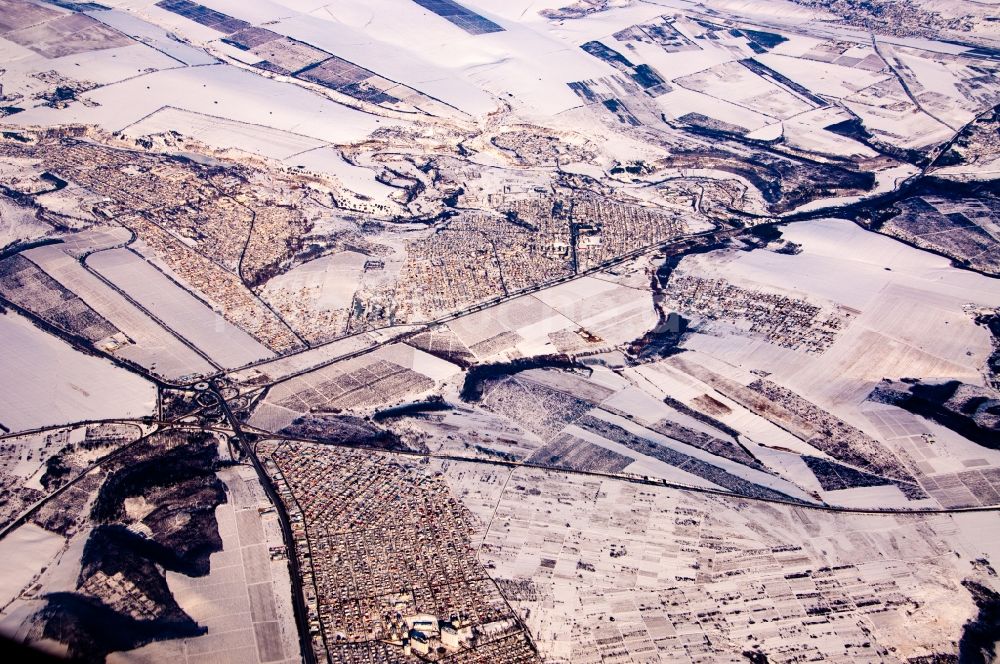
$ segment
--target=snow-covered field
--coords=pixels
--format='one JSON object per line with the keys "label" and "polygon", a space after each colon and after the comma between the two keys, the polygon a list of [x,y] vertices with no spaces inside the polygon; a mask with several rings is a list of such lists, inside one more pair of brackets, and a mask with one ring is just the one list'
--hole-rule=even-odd
{"label": "snow-covered field", "polygon": [[89,107],[74,105],[66,109],[38,108],[27,110],[9,118],[12,122],[24,125],[49,125],[74,122],[97,125],[110,131],[122,130],[165,107],[172,107],[210,116],[222,117],[228,120],[304,134],[323,141],[342,142],[361,139],[380,126],[378,119],[346,107],[292,85],[269,79],[231,66],[208,65],[160,71],[104,87],[87,94],[98,106]]}
{"label": "snow-covered field", "polygon": [[169,328],[223,366],[236,367],[258,360],[273,357],[272,353],[249,335],[233,325],[136,254],[126,249],[113,249],[93,254],[87,258],[87,265],[112,282],[147,310],[153,312]]}
{"label": "snow-covered field", "polygon": [[[1000,315],[1000,281],[987,276],[1000,249],[997,189],[998,0],[701,0],[337,0],[105,0],[101,5],[57,0],[0,0],[0,478],[24,495],[0,497],[13,528],[0,524],[0,632],[88,660],[97,628],[64,607],[67,627],[39,610],[56,589],[150,629],[109,663],[297,662],[300,635],[322,661],[406,659],[392,620],[414,611],[471,616],[474,638],[439,659],[551,661],[929,661],[959,656],[976,615],[973,581],[996,591],[1000,533],[994,514],[938,513],[971,506],[1000,510],[1000,453],[950,421],[874,390],[886,379],[908,385],[960,381],[966,394],[995,395],[993,316]],[[187,577],[155,557],[198,553],[147,546],[153,523],[177,507],[171,526],[206,528],[203,547],[222,541],[203,577]],[[84,540],[118,508],[129,516],[120,570],[81,574]],[[131,464],[99,456],[132,440],[102,421],[159,436]],[[392,457],[375,475],[328,486],[332,463]],[[389,478],[419,468],[435,501],[415,508]],[[207,631],[160,632],[149,584],[158,581],[171,620],[189,618]],[[989,424],[994,400],[979,396],[963,403]],[[298,635],[290,599],[301,591],[308,626]],[[201,502],[215,493],[215,519],[172,500]],[[938,232],[934,255],[886,236],[918,241]],[[442,576],[428,590],[404,578],[416,570]],[[442,546],[418,556],[440,517]],[[256,473],[260,462],[277,490],[274,506]],[[277,514],[284,508],[296,541],[284,541]]]}
{"label": "snow-covered field", "polygon": [[155,406],[156,392],[154,385],[139,377],[115,366],[108,361],[80,353],[65,342],[37,328],[24,318],[12,312],[0,315],[0,337],[4,340],[5,352],[0,353],[0,373],[4,378],[0,383],[0,423],[13,432],[34,428],[81,421],[117,418],[135,418],[151,414]]}
{"label": "snow-covered field", "polygon": [[64,245],[49,245],[30,250],[24,254],[56,280],[75,293],[93,309],[126,334],[132,342],[115,351],[116,355],[135,362],[168,379],[177,379],[187,375],[211,373],[212,365],[162,327],[146,313],[127,300],[83,266],[64,250]]}

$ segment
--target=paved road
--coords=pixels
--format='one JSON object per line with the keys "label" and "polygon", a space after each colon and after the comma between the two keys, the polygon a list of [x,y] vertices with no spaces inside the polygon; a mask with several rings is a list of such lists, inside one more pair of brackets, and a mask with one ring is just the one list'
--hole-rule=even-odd
{"label": "paved road", "polygon": [[282,500],[275,490],[266,471],[256,455],[253,444],[248,440],[239,422],[215,385],[213,383],[210,389],[217,397],[222,407],[223,412],[244,452],[256,471],[260,482],[276,510],[283,533],[289,566],[294,615],[298,630],[302,657],[305,664],[317,664],[310,636],[307,607],[302,587],[303,578],[298,559],[298,554],[288,515]]}

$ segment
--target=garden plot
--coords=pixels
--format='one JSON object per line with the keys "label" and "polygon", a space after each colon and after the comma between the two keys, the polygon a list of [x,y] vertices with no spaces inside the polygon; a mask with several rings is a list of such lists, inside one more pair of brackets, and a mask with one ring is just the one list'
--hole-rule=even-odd
{"label": "garden plot", "polygon": [[[4,439],[0,445],[0,463],[2,467],[0,487],[9,494],[16,494],[23,503],[30,504],[76,478],[93,464],[115,451],[136,441],[144,431],[136,424],[101,423],[62,429],[48,429],[31,434]],[[16,501],[4,504],[2,524],[7,527],[20,512]],[[42,515],[36,522],[66,534]]]}
{"label": "garden plot", "polygon": [[553,371],[542,369],[533,369],[517,374],[521,377],[542,385],[571,394],[578,398],[596,405],[601,403],[613,395],[619,390],[625,389],[629,386],[628,382],[612,371],[597,365],[590,368],[590,374],[586,376],[575,372]]}
{"label": "garden plot", "polygon": [[488,112],[496,106],[495,97],[502,97],[527,109],[529,113],[550,115],[576,105],[575,97],[563,87],[566,82],[591,78],[606,74],[607,70],[573,45],[521,23],[505,24],[506,31],[473,36],[466,34],[414,3],[364,2],[352,1],[338,4],[337,17],[343,17],[344,24],[330,24],[323,34],[308,35],[300,17],[284,21],[272,28],[322,48],[393,80],[398,81],[474,115]]}
{"label": "garden plot", "polygon": [[[505,480],[452,465],[447,468],[448,482],[475,504],[474,511],[493,517],[481,554],[495,566],[490,573],[509,584],[513,605],[523,612],[544,656],[569,661],[583,660],[613,642],[616,652],[636,660],[653,656],[669,659],[690,646],[691,638],[759,644],[761,652],[789,646],[789,634],[797,634],[796,648],[817,657],[848,651],[847,659],[868,660],[856,620],[872,621],[880,644],[894,643],[904,658],[946,648],[976,606],[958,588],[968,573],[967,560],[994,553],[995,538],[970,536],[979,526],[986,535],[996,532],[995,519],[979,515],[944,517],[845,516],[750,503],[737,506],[729,500],[524,469],[516,471],[498,500],[493,486]],[[807,616],[844,597],[854,598],[838,612],[844,617],[816,624]],[[725,621],[693,621],[698,612],[725,614]],[[919,611],[895,602],[886,593],[919,601]],[[771,627],[760,626],[765,614]]]}
{"label": "garden plot", "polygon": [[293,74],[305,69],[314,67],[331,56],[330,54],[301,42],[284,37],[280,37],[250,48],[248,52],[252,53],[263,60],[257,66],[263,66],[263,62],[267,64],[266,68],[281,73]]}
{"label": "garden plot", "polygon": [[[993,494],[980,487],[992,485],[995,452],[981,448],[932,423],[919,420],[897,409],[864,401],[880,380],[915,377],[932,381],[956,380],[981,386],[982,369],[991,351],[989,332],[974,323],[969,307],[996,307],[1000,302],[997,280],[951,267],[948,261],[866,231],[849,222],[832,220],[792,225],[783,229],[783,237],[802,246],[799,255],[784,255],[769,251],[725,252],[683,259],[680,268],[707,275],[723,274],[734,283],[753,288],[789,288],[810,298],[838,302],[857,313],[825,352],[808,356],[726,333],[690,335],[681,345],[692,351],[681,356],[742,385],[750,384],[766,371],[767,380],[783,386],[886,445],[888,449],[916,462],[917,480],[941,504],[978,504],[969,496]],[[773,430],[733,419],[741,409],[712,394],[732,412],[715,415],[763,446],[818,456]],[[896,496],[890,489],[821,491],[828,500],[855,505],[871,499]],[[654,374],[662,370],[659,364],[637,369],[667,392],[677,393],[679,386]],[[792,460],[775,455],[761,457],[768,465],[779,464],[791,478],[805,476]],[[927,447],[927,436],[940,442]],[[897,495],[891,504],[903,504]],[[924,486],[924,476],[934,478]]]}
{"label": "garden plot", "polygon": [[[718,276],[724,274],[735,283],[752,287],[781,288],[821,301],[835,302],[857,312],[859,316],[847,327],[848,331],[861,323],[940,357],[958,358],[959,363],[974,367],[984,359],[985,346],[969,356],[953,344],[971,343],[972,338],[962,338],[963,331],[979,329],[963,311],[963,305],[973,303],[988,306],[1000,299],[993,279],[950,267],[947,260],[866,231],[847,221],[825,220],[791,225],[782,229],[784,238],[801,245],[803,251],[796,255],[784,255],[769,251],[760,251],[720,254],[706,260],[704,256],[685,259],[681,266],[697,267],[699,274]],[[876,315],[864,315],[874,307],[905,307],[913,300],[922,300],[911,313],[926,324],[940,326],[923,332],[920,325],[909,325],[899,316],[879,322],[879,315],[890,313],[887,309]],[[935,324],[925,320],[918,307],[950,311]],[[985,331],[968,333],[986,340]],[[844,252],[844,242],[850,243],[851,252]]]}
{"label": "garden plot", "polygon": [[[150,47],[122,35],[108,47],[95,50],[90,49],[69,53],[32,50],[7,39],[0,32],[0,60],[4,63],[3,92],[8,102],[16,101],[16,106],[22,108],[36,106],[52,98],[58,87],[73,91],[78,101],[71,101],[70,105],[90,104],[85,95],[96,87],[112,84],[142,76],[150,72],[182,66],[177,60]],[[82,14],[73,14],[83,19],[92,20]],[[109,30],[103,24],[97,23],[102,29]]]}
{"label": "garden plot", "polygon": [[83,302],[52,279],[24,256],[13,255],[0,262],[0,294],[61,330],[99,346],[109,343],[121,332]]}
{"label": "garden plot", "polygon": [[[286,13],[276,24],[267,26],[272,30],[310,44],[327,51],[387,78],[399,82],[471,115],[489,112],[495,108],[495,103],[490,96],[471,82],[455,76],[453,70],[468,58],[452,53],[452,62],[432,60],[429,50],[416,46],[428,44],[425,38],[410,39],[405,36],[414,30],[413,22],[402,18],[407,27],[393,26],[387,29],[381,24],[390,16],[393,23],[401,19],[397,15],[409,13],[409,8],[401,3],[394,5],[392,11],[373,13],[369,7],[351,6],[354,2],[339,3],[336,14],[345,18],[344,22],[321,20],[329,16],[322,13],[316,17]],[[438,29],[452,31],[446,23]],[[413,4],[413,12],[419,12],[420,8]],[[489,61],[484,57],[480,62]]]}
{"label": "garden plot", "polygon": [[[696,473],[702,483],[713,478],[718,474],[723,488],[729,488],[739,493],[739,489],[727,486],[721,476],[725,475],[742,479],[747,483],[769,488],[795,498],[808,499],[807,495],[798,487],[769,473],[740,464],[678,441],[639,425],[624,417],[598,409],[591,412],[596,419],[610,424],[619,430],[650,443],[649,449],[654,450],[664,449],[695,460],[678,466],[683,471],[690,465],[698,464],[698,470],[688,469],[687,473]],[[625,472],[646,474],[639,467],[652,470],[652,465],[661,468],[662,462],[655,456],[639,453],[632,446],[626,447],[619,443],[611,449],[638,459],[635,465],[626,467]],[[593,430],[572,425],[566,429],[577,435],[593,435]],[[603,439],[602,445],[607,445],[610,441]],[[650,473],[660,477],[659,472]]]}
{"label": "garden plot", "polygon": [[527,459],[545,444],[537,435],[512,422],[507,417],[477,408],[458,407],[454,410],[441,412],[441,417],[413,419],[406,422],[406,426],[426,434],[426,444],[430,450],[442,454],[470,455],[484,458]]}
{"label": "garden plot", "polygon": [[40,5],[22,0],[0,0],[0,34],[27,28],[33,25],[53,20],[66,14],[53,8]]}
{"label": "garden plot", "polygon": [[249,421],[250,425],[272,431],[278,431],[290,425],[297,418],[307,413],[367,412],[419,398],[459,371],[457,366],[416,349],[402,344],[393,344],[364,355],[332,364],[273,386]]}
{"label": "garden plot", "polygon": [[37,219],[32,210],[18,206],[8,199],[4,198],[0,200],[0,246],[7,246],[18,242],[45,236],[51,231],[51,227]]}
{"label": "garden plot", "polygon": [[221,365],[227,367],[237,367],[275,355],[252,337],[230,323],[164,274],[136,254],[126,249],[113,249],[93,254],[87,260],[87,265],[109,280],[147,310],[151,312],[171,330],[198,348]]}
{"label": "garden plot", "polygon": [[601,339],[605,347],[615,347],[638,338],[657,324],[657,316],[653,306],[652,295],[647,291],[607,281],[597,276],[583,278],[542,290],[535,296],[540,300],[591,334]]}
{"label": "garden plot", "polygon": [[85,97],[87,88],[111,84],[147,74],[153,71],[175,68],[181,66],[176,60],[148,46],[129,39],[111,49],[88,51],[57,57],[47,57],[0,39],[0,53],[4,54],[5,68],[5,94],[16,92],[25,96],[50,91],[53,83],[71,84],[79,90],[78,96]]}
{"label": "garden plot", "polygon": [[250,27],[229,35],[218,45],[212,45],[233,59],[274,74],[290,76],[322,86],[361,101],[409,113],[417,111],[418,106],[428,113],[452,116],[454,109],[394,81],[381,77],[372,71],[304,42],[261,27]]}
{"label": "garden plot", "polygon": [[412,0],[422,7],[431,11],[472,35],[477,35],[503,31],[502,27],[488,19],[451,0]]}
{"label": "garden plot", "polygon": [[682,485],[723,491],[724,488],[696,475],[687,472],[682,469],[655,458],[638,455],[626,446],[607,439],[586,430],[571,426],[565,430],[569,434],[582,440],[625,457],[631,461],[624,469],[624,473],[653,477]]}
{"label": "garden plot", "polygon": [[167,11],[223,33],[228,34],[249,27],[249,24],[244,21],[237,19],[209,7],[187,0],[161,0],[155,5]]}
{"label": "garden plot", "polygon": [[270,280],[264,289],[262,295],[266,300],[289,299],[295,301],[298,308],[312,315],[322,312],[342,310],[349,308],[365,270],[365,264],[371,257],[352,251],[346,251],[321,257],[298,266]]}
{"label": "garden plot", "polygon": [[134,11],[155,24],[191,43],[204,43],[214,39],[218,39],[221,35],[238,30],[246,26],[246,23],[242,21],[234,22],[230,30],[222,30],[219,25],[213,26],[194,20],[182,12],[173,11],[162,5],[166,4],[180,7],[183,3],[176,2],[172,3],[148,2],[139,12],[136,7],[129,10]]}
{"label": "garden plot", "polygon": [[[644,418],[662,417],[719,438],[727,438],[735,432],[738,442],[766,468],[775,473],[785,482],[789,482],[808,492],[820,490],[814,475],[801,459],[802,454],[826,459],[826,454],[804,442],[776,424],[756,414],[692,376],[682,372],[667,362],[659,362],[638,368],[634,371],[643,379],[639,384],[645,391],[627,390],[606,401],[606,407],[623,413],[635,422],[642,422]],[[650,394],[662,395],[659,400],[666,398],[685,412],[678,412],[652,399]],[[684,359],[704,362],[708,359],[695,353],[684,353]],[[802,496],[791,489],[786,489],[787,494]],[[697,419],[690,416],[693,412],[701,413]]]}
{"label": "garden plot", "polygon": [[971,91],[963,81],[964,77],[971,78],[979,73],[970,71],[959,64],[944,59],[924,58],[920,51],[896,47],[890,50],[901,73],[911,87],[922,106],[926,107],[934,116],[940,118],[956,129],[971,121],[982,108],[984,100],[972,99]]}
{"label": "garden plot", "polygon": [[[526,446],[531,452],[528,463],[590,472],[621,473],[649,476],[689,485],[731,491],[749,496],[809,500],[811,496],[791,482],[768,471],[734,439],[734,433],[723,424],[713,425],[709,419],[693,417],[690,408],[676,401],[673,408],[640,388],[628,387],[628,380],[641,387],[643,377],[632,374],[620,379],[596,367],[590,377],[557,370],[530,370],[491,384],[486,390],[480,407],[518,427],[517,431],[491,434],[503,429],[490,421],[475,426],[476,437],[463,433],[476,416],[459,411],[444,417],[440,424],[422,423],[419,428],[434,433],[439,428],[458,437],[458,443],[483,454],[522,457]],[[541,445],[527,441],[525,434],[539,438]],[[716,401],[718,408],[733,412],[720,401]],[[703,391],[693,401],[707,399]],[[457,443],[440,443],[449,450]]]}
{"label": "garden plot", "polygon": [[[745,442],[756,455],[764,449],[778,449],[797,454],[807,454],[824,455],[773,423],[755,414],[700,380],[681,371],[666,362],[657,362],[631,370],[642,377],[644,390],[660,399],[670,397],[687,407],[709,415],[718,422],[740,433],[740,440]],[[606,403],[628,413],[642,417],[639,410],[642,401],[638,395],[623,392],[620,399],[611,399]],[[713,427],[706,430],[719,436],[719,431]],[[686,353],[683,357],[690,360],[696,353]],[[664,415],[685,424],[674,415]]]}
{"label": "garden plot", "polygon": [[[681,51],[669,51],[658,44],[628,40],[624,42],[631,58],[649,65],[654,69],[673,81],[683,77],[693,75],[734,60],[734,54],[716,43],[703,41],[695,44],[682,37],[681,38],[686,44]],[[616,40],[623,36],[619,35]]]}
{"label": "garden plot", "polygon": [[950,138],[954,132],[950,127],[924,112],[911,102],[898,81],[892,78],[866,88],[843,99],[845,105],[862,119],[866,129],[885,141],[902,148],[920,148],[944,142]]}
{"label": "garden plot", "polygon": [[[541,24],[542,28],[558,36],[564,41],[577,44],[596,39],[600,39],[619,31],[626,26],[644,24],[657,21],[667,12],[663,5],[655,5],[644,3],[615,2],[607,7],[608,11],[598,12],[570,20],[547,20],[541,12],[545,9],[555,9],[575,4],[572,2],[546,0],[533,4],[541,11],[533,16],[531,11],[516,10],[517,3],[511,3],[506,10],[508,15],[516,13],[519,20],[536,25]],[[677,23],[673,24],[683,33],[680,38],[674,38],[681,43],[688,41],[690,34]],[[489,4],[495,6],[503,3],[492,0]],[[505,10],[497,9],[498,14]],[[480,6],[487,3],[479,1]]]}
{"label": "garden plot", "polygon": [[878,153],[861,143],[852,139],[826,130],[825,128],[851,119],[847,113],[834,107],[828,107],[809,111],[784,121],[782,125],[783,130],[782,134],[784,142],[810,152],[849,158],[875,158]]}
{"label": "garden plot", "polygon": [[334,361],[342,356],[355,353],[360,350],[372,347],[389,339],[414,329],[408,326],[401,326],[384,332],[369,332],[352,335],[316,346],[307,350],[289,354],[280,358],[260,364],[246,374],[239,374],[248,378],[259,375],[267,376],[271,381],[280,381],[300,372],[304,372]]}
{"label": "garden plot", "polygon": [[918,416],[898,407],[876,402],[866,402],[860,409],[866,419],[870,421],[880,437],[901,449],[913,460],[921,474],[931,476],[994,469],[1000,467],[1000,451],[989,449],[968,440],[931,420]]}
{"label": "garden plot", "polygon": [[534,296],[527,296],[452,321],[448,325],[462,343],[479,359],[486,359],[505,354],[516,353],[530,355],[558,352],[551,336],[577,328],[574,324]]}
{"label": "garden plot", "polygon": [[126,229],[120,226],[92,226],[85,230],[62,237],[58,247],[73,257],[79,257],[95,251],[128,244],[133,235]]}
{"label": "garden plot", "polygon": [[893,406],[869,402],[860,407],[862,412],[882,438],[914,466],[921,486],[939,505],[947,507],[969,507],[1000,505],[1000,453],[973,443],[941,425]]}

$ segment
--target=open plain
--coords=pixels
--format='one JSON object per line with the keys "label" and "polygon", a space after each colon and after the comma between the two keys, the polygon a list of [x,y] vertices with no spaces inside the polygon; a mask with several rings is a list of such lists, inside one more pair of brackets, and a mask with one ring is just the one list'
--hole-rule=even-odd
{"label": "open plain", "polygon": [[1000,4],[993,0],[286,0],[0,0],[0,559],[0,636],[72,661],[117,663],[713,663],[876,662],[930,664],[997,662],[1000,630]]}

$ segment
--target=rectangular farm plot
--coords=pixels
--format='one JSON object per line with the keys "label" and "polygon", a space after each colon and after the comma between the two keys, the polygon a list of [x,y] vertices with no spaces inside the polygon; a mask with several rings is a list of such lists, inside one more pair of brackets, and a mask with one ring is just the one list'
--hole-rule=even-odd
{"label": "rectangular farm plot", "polygon": [[505,31],[502,27],[495,23],[450,0],[412,0],[417,4],[431,11],[452,23],[472,35],[486,34]]}
{"label": "rectangular farm plot", "polygon": [[249,23],[232,17],[199,4],[184,0],[161,0],[156,6],[223,33],[230,34],[251,27]]}
{"label": "rectangular farm plot", "polygon": [[87,260],[88,265],[114,284],[160,320],[173,331],[197,347],[223,367],[238,367],[260,359],[273,357],[274,354],[246,333],[237,328],[140,257],[127,249],[116,249],[93,254]]}
{"label": "rectangular farm plot", "polygon": [[809,103],[756,74],[746,67],[736,62],[729,62],[676,80],[675,82],[685,88],[740,105],[772,118],[785,119],[808,110],[812,108]]}
{"label": "rectangular farm plot", "polygon": [[416,398],[459,370],[457,366],[414,348],[401,344],[392,344],[365,355],[326,366],[274,386],[250,421],[252,425],[276,431],[288,426],[297,416],[312,412],[368,411]]}
{"label": "rectangular farm plot", "polygon": [[291,409],[312,410],[334,410],[356,408],[369,408],[409,393],[417,393],[434,388],[434,381],[395,363],[381,360],[371,364],[341,373],[289,395],[277,404]]}
{"label": "rectangular farm plot", "polygon": [[[298,73],[298,78],[315,83],[361,100],[376,104],[393,104],[399,102],[398,98],[385,92],[387,89],[400,87],[393,82],[383,78],[368,70],[336,56],[331,56],[315,66],[309,67]],[[412,95],[419,98],[419,92]]]}
{"label": "rectangular farm plot", "polygon": [[324,141],[306,136],[263,126],[229,120],[172,107],[164,107],[123,130],[130,136],[135,137],[165,132],[177,127],[185,127],[185,135],[209,145],[240,145],[242,150],[277,159],[285,159],[303,152],[313,150],[325,145]]}
{"label": "rectangular farm plot", "polygon": [[27,27],[53,19],[61,15],[58,11],[23,0],[0,0],[0,33],[5,33]]}
{"label": "rectangular farm plot", "polygon": [[0,262],[0,293],[66,332],[77,335],[91,342],[96,342],[119,333],[117,329],[72,293],[62,287],[30,261],[19,254]]}
{"label": "rectangular farm plot", "polygon": [[674,26],[666,17],[660,17],[660,22],[654,22],[632,26],[618,32],[613,35],[616,40],[622,42],[633,41],[643,43],[656,44],[664,51],[670,53],[685,51],[697,51],[701,49],[680,32]]}
{"label": "rectangular farm plot", "polygon": [[134,362],[167,379],[175,379],[191,375],[211,373],[214,369],[209,363],[81,265],[60,246],[50,245],[29,250],[24,255],[54,280],[77,296],[92,309],[126,335],[131,341],[112,351],[115,356]]}
{"label": "rectangular farm plot", "polygon": [[264,28],[254,27],[250,27],[230,35],[228,38],[221,40],[243,50],[249,50],[275,40],[280,39],[283,35]]}
{"label": "rectangular farm plot", "polygon": [[[4,38],[30,49],[41,56],[51,59],[98,50],[122,47],[132,44],[132,39],[84,14],[63,14],[2,33]],[[0,20],[0,29],[4,24],[17,25],[22,21],[8,19],[6,14],[9,10],[15,17],[24,15],[26,3],[14,3],[6,2],[0,5],[0,13],[4,13],[4,18]]]}
{"label": "rectangular farm plot", "polygon": [[249,48],[249,52],[263,59],[257,66],[279,73],[288,74],[293,74],[331,57],[329,53],[299,41],[285,37],[279,37]]}
{"label": "rectangular farm plot", "polygon": [[[271,72],[291,76],[323,86],[363,101],[378,104],[396,104],[401,100],[385,91],[401,87],[396,83],[379,76],[373,72],[311,45],[266,29],[253,27],[231,35],[223,41],[262,58],[254,66]],[[403,89],[403,98],[413,97],[420,98],[426,103],[419,92]]]}
{"label": "rectangular farm plot", "polygon": [[320,64],[300,73],[303,79],[323,85],[332,89],[339,89],[343,87],[359,83],[375,75],[368,70],[334,56],[326,60]]}

